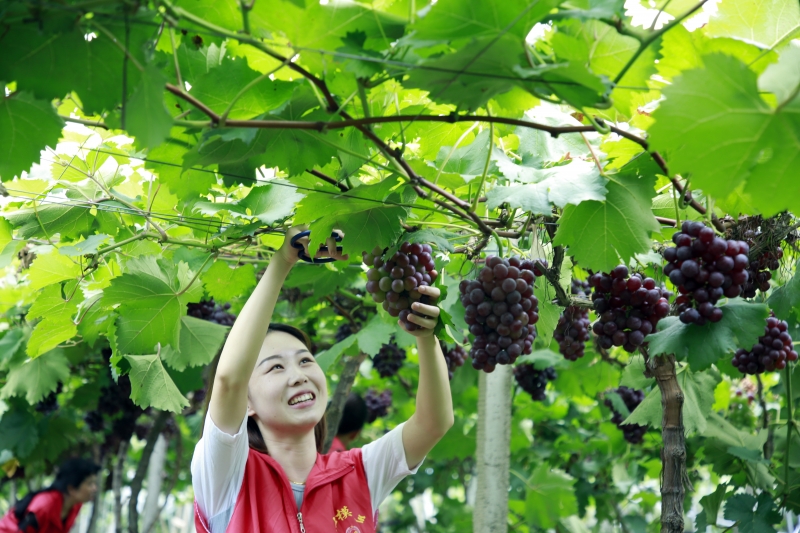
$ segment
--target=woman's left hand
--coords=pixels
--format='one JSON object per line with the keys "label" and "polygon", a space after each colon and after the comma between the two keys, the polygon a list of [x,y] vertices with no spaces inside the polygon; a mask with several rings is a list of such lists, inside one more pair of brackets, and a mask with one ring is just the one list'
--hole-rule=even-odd
{"label": "woman's left hand", "polygon": [[[418,328],[412,331],[407,330],[402,322],[398,321],[405,331],[414,336],[419,338],[432,336],[440,314],[440,308],[436,305],[424,304],[420,302],[414,302],[411,307],[412,313],[408,315],[408,321],[418,326]],[[436,302],[440,296],[441,292],[438,288],[430,286],[421,286],[416,289],[423,295],[428,297],[430,301]]]}

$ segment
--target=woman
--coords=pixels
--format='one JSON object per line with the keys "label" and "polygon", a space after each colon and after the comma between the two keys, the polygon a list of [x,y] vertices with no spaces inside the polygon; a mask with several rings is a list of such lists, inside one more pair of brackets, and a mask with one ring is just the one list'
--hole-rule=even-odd
{"label": "woman", "polygon": [[[197,532],[312,533],[340,531],[344,533],[373,533],[376,528],[376,513],[381,502],[406,475],[415,473],[425,456],[454,423],[446,363],[432,331],[440,311],[437,307],[415,303],[413,309],[430,318],[412,315],[409,319],[422,328],[409,333],[417,338],[420,370],[416,412],[410,419],[379,439],[362,448],[320,456],[325,435],[324,416],[328,398],[325,375],[310,353],[305,334],[291,327],[269,324],[282,284],[298,258],[289,240],[301,230],[295,227],[287,233],[285,242],[273,257],[265,273],[233,325],[215,370],[203,435],[196,447],[192,461],[192,478],[196,502]],[[336,251],[336,242],[329,238],[325,254],[338,260],[348,259]],[[427,286],[419,291],[438,299],[439,289]]]}
{"label": "woman", "polygon": [[48,488],[30,493],[14,505],[10,511],[0,520],[0,533],[67,533],[72,527],[83,504],[94,499],[97,491],[97,473],[101,468],[91,461],[77,458],[64,462],[58,470],[55,481]]}

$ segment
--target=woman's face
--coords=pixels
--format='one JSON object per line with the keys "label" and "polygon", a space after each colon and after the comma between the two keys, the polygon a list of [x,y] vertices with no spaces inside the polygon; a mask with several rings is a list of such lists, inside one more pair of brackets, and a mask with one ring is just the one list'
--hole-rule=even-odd
{"label": "woman's face", "polygon": [[248,416],[255,416],[264,428],[271,433],[273,438],[283,435],[302,434],[312,430],[324,415],[327,404],[327,389],[325,375],[312,355],[301,341],[289,334],[282,332],[271,332],[266,337],[249,382],[248,393]]}
{"label": "woman's face", "polygon": [[78,501],[82,503],[87,503],[94,500],[96,494],[98,489],[97,484],[97,476],[93,474],[84,479],[78,488],[69,487],[70,495]]}

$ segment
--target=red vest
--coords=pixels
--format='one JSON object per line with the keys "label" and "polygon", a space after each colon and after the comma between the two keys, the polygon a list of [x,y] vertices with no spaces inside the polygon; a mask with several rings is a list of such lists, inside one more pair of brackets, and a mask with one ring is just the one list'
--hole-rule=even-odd
{"label": "red vest", "polygon": [[340,452],[347,451],[347,448],[341,441],[338,437],[334,437],[330,448],[328,453],[335,452]]}
{"label": "red vest", "polygon": [[[72,507],[63,522],[61,518],[63,503],[63,494],[57,490],[51,490],[37,494],[32,500],[27,511],[34,512],[40,529],[36,530],[30,526],[25,533],[68,533],[72,527],[81,508],[82,504],[77,504]],[[0,533],[20,533],[17,520],[12,508],[0,521]]]}
{"label": "red vest", "polygon": [[[307,479],[303,501],[299,513],[289,481],[281,466],[271,456],[250,449],[243,480],[227,532],[236,533],[326,533],[330,532],[353,533],[376,533],[371,500],[360,448],[344,452],[318,456]],[[198,533],[209,533],[206,520],[195,503],[195,524]]]}

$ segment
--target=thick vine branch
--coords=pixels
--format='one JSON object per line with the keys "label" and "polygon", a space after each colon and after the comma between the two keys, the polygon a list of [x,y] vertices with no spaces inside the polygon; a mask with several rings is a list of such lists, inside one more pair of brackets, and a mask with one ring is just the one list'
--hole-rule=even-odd
{"label": "thick vine branch", "polygon": [[169,411],[160,411],[154,420],[151,428],[147,435],[145,448],[144,448],[134,477],[130,484],[129,514],[128,523],[130,533],[138,533],[139,529],[138,522],[138,512],[137,508],[138,498],[149,464],[151,456],[157,440],[171,414]]}
{"label": "thick vine branch", "polygon": [[313,169],[306,169],[306,173],[307,172],[323,180],[324,181],[337,187],[343,192],[347,192],[349,190],[347,186],[337,181],[333,178],[317,170]]}
{"label": "thick vine branch", "polygon": [[340,376],[340,378],[327,411],[326,417],[327,433],[323,447],[323,453],[327,453],[337,432],[345,404],[349,396],[360,365],[365,359],[367,354],[363,352],[359,352],[358,356],[347,358]]}

